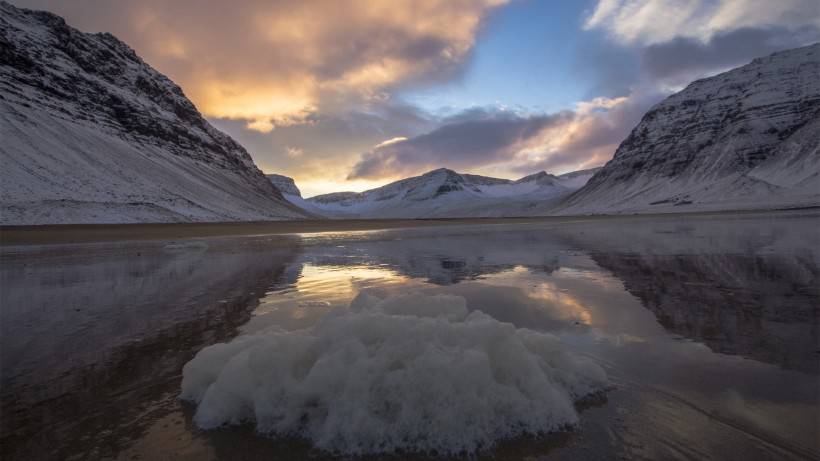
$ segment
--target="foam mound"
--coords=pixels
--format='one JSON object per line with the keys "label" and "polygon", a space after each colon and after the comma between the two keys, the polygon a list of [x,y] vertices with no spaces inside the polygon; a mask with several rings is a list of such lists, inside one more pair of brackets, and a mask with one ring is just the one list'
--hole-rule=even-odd
{"label": "foam mound", "polygon": [[607,378],[602,368],[588,359],[572,354],[557,337],[500,322],[479,311],[468,312],[464,298],[446,295],[427,296],[415,294],[383,298],[362,292],[349,307],[329,313],[312,328],[296,331],[268,330],[236,338],[233,342],[206,347],[183,368],[182,398],[198,404],[194,422],[205,429],[234,424],[255,423],[258,432],[271,436],[305,438],[319,449],[349,455],[409,452],[448,454],[470,453],[490,447],[499,439],[561,430],[578,422],[574,400],[604,388]]}

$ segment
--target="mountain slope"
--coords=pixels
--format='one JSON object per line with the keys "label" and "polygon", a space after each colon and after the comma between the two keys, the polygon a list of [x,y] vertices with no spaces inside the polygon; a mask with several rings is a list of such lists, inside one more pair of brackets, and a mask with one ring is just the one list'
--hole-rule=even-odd
{"label": "mountain slope", "polygon": [[443,168],[418,176],[405,179],[374,189],[362,192],[341,192],[317,196],[305,200],[285,195],[288,199],[308,210],[325,216],[337,218],[423,218],[528,216],[545,214],[557,201],[582,185],[597,169],[555,176],[542,172],[522,178],[516,181],[468,174],[461,174]]}
{"label": "mountain slope", "polygon": [[303,212],[285,200],[257,168],[244,148],[209,124],[175,84],[141,60],[133,50],[110,34],[85,34],[66,25],[62,18],[50,13],[24,10],[0,1],[0,140],[0,162],[3,166],[0,176],[0,224],[100,223],[256,220],[284,219],[304,216]]}
{"label": "mountain slope", "polygon": [[697,81],[653,107],[617,150],[613,158],[582,188],[557,207],[556,212],[566,214],[589,213],[677,211],[720,209],[768,208],[820,205],[820,43],[811,46],[780,52],[719,75]]}

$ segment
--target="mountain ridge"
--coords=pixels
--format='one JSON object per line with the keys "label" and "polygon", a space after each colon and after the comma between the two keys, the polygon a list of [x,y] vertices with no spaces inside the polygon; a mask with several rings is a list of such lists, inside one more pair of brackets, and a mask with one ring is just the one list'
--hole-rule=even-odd
{"label": "mountain ridge", "polygon": [[577,188],[598,169],[592,169],[555,176],[542,171],[514,180],[462,173],[440,167],[417,176],[402,179],[380,187],[360,192],[345,191],[318,195],[306,199],[299,196],[285,194],[286,198],[306,210],[332,218],[386,218],[475,217],[521,216],[534,213],[545,214],[550,206],[559,199]]}
{"label": "mountain ridge", "polygon": [[129,46],[109,33],[83,33],[71,27],[60,17],[48,12],[22,9],[0,1],[0,134],[5,141],[0,148],[0,158],[4,166],[0,183],[2,202],[1,224],[41,224],[259,220],[299,218],[307,215],[285,200],[279,191],[267,180],[241,145],[209,124],[176,84],[143,61]]}
{"label": "mountain ridge", "polygon": [[820,43],[755,58],[751,63],[711,77],[700,79],[652,107],[617,149],[612,159],[582,188],[570,195],[555,211],[559,214],[611,213],[793,207],[820,205]]}

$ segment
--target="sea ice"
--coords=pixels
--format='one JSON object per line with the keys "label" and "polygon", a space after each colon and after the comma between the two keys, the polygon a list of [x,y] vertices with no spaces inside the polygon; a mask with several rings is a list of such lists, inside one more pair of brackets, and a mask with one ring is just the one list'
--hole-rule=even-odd
{"label": "sea ice", "polygon": [[333,310],[311,328],[295,331],[273,328],[202,349],[183,369],[182,398],[198,404],[194,420],[203,429],[251,421],[262,435],[303,437],[317,447],[330,452],[358,455],[401,451],[451,454],[475,451],[492,446],[499,439],[559,430],[578,422],[574,400],[603,389],[608,381],[602,368],[590,360],[574,354],[554,335],[523,329],[496,320],[480,311],[468,311],[464,298],[458,296],[410,294],[384,298],[363,292],[345,309]]}

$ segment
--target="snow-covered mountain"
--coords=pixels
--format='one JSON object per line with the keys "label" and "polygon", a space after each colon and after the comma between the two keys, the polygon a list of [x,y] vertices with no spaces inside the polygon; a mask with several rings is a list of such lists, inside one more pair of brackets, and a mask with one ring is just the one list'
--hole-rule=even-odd
{"label": "snow-covered mountain", "polygon": [[0,224],[98,223],[257,220],[285,219],[304,216],[303,212],[284,199],[278,190],[268,181],[241,145],[209,124],[174,83],[141,60],[131,48],[108,33],[87,34],[67,26],[63,19],[50,13],[20,9],[0,1],[0,192]]}
{"label": "snow-covered mountain", "polygon": [[378,188],[362,192],[341,192],[317,196],[307,199],[286,195],[289,200],[309,211],[332,218],[435,218],[458,217],[499,217],[543,215],[562,198],[583,185],[598,169],[592,169],[556,176],[541,172],[516,180],[511,180],[459,173],[443,168],[434,170],[420,176],[400,180]]}
{"label": "snow-covered mountain", "polygon": [[820,43],[756,59],[749,64],[716,76],[696,81],[652,108],[617,150],[613,158],[581,189],[566,199],[554,212],[564,214],[589,213],[655,212],[812,206],[820,205]]}

